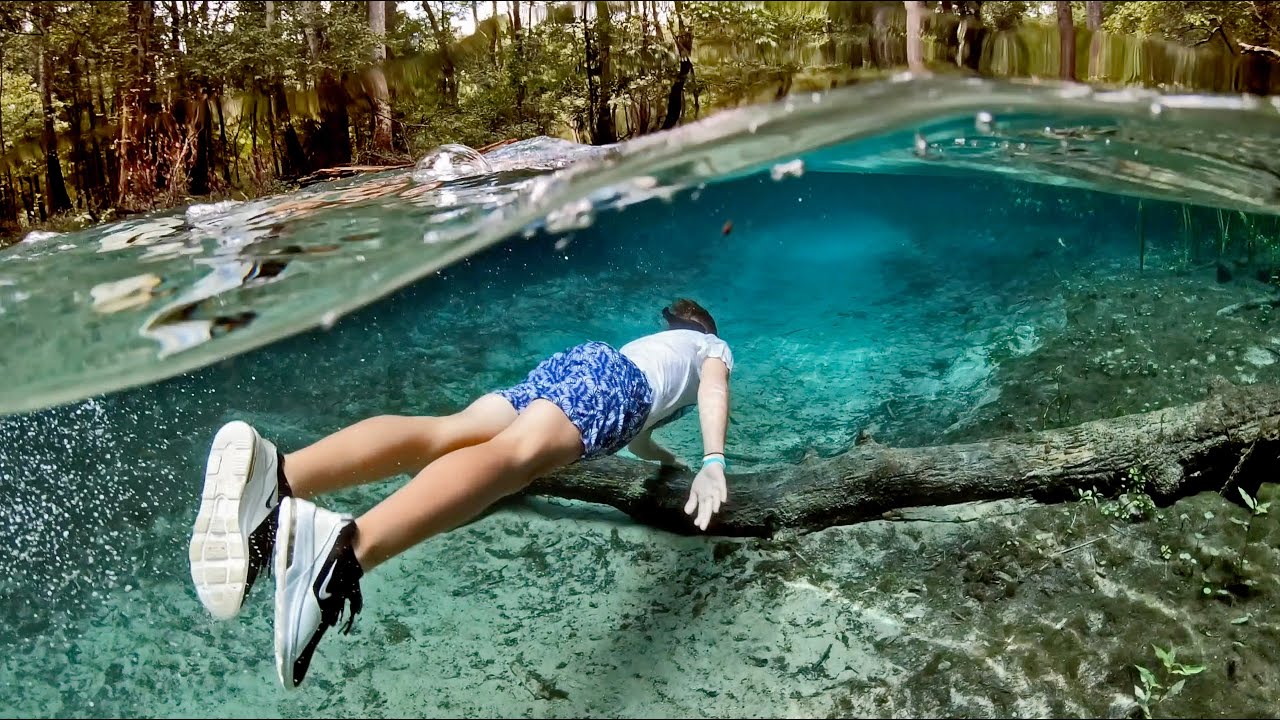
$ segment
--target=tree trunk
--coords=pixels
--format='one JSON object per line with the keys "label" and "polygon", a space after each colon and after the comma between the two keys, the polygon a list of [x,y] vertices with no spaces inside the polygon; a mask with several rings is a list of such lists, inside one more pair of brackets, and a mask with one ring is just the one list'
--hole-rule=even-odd
{"label": "tree trunk", "polygon": [[587,102],[586,107],[587,117],[585,125],[582,129],[584,132],[591,133],[595,123],[594,119],[597,106],[597,90],[598,84],[596,80],[594,49],[586,12],[586,5],[584,1],[580,18],[584,43],[585,65],[587,70],[586,77]]}
{"label": "tree trunk", "polygon": [[[269,90],[271,111],[283,137],[284,153],[280,160],[280,174],[286,178],[295,178],[308,173],[310,169],[296,130],[294,126],[283,82],[278,73],[273,73]],[[275,24],[275,3],[271,0],[266,1],[266,26],[269,32]]]}
{"label": "tree trunk", "polygon": [[37,217],[42,222],[47,221],[49,217],[46,212],[45,203],[38,200],[41,194],[41,189],[38,176],[30,175],[26,179],[29,190],[29,201],[28,206],[32,209],[28,212],[28,216],[32,218],[33,223]]}
{"label": "tree trunk", "polygon": [[449,106],[456,107],[457,103],[457,88],[454,62],[451,51],[452,37],[451,29],[445,25],[442,18],[438,18],[428,0],[422,0],[422,6],[427,16],[440,53],[441,61],[441,92]]}
{"label": "tree trunk", "polygon": [[923,1],[918,0],[903,0],[906,12],[906,48],[908,67],[911,72],[922,72],[926,70],[924,62],[922,27],[925,9]]}
{"label": "tree trunk", "polygon": [[491,15],[491,20],[493,25],[493,29],[489,37],[489,46],[492,64],[495,68],[499,66],[498,57],[498,52],[500,44],[500,25],[499,21],[500,17],[498,11],[497,0],[491,0],[492,4]]}
{"label": "tree trunk", "polygon": [[1102,2],[1091,0],[1086,3],[1086,7],[1088,28],[1091,32],[1089,54],[1088,76],[1090,80],[1098,80],[1102,74],[1101,59],[1103,36],[1101,30],[1103,15]]}
{"label": "tree trunk", "polygon": [[[90,59],[86,58],[86,85],[89,93],[88,106],[89,115],[88,120],[94,149],[95,163],[98,169],[97,180],[99,207],[105,207],[111,204],[113,196],[113,187],[112,180],[116,178],[116,156],[111,142],[101,143],[107,120],[105,95],[102,83],[102,73],[95,72],[96,67]],[[96,77],[97,103],[95,109],[94,84],[89,82],[90,77]]]}
{"label": "tree trunk", "polygon": [[[91,86],[87,80],[89,69],[80,52],[75,52],[67,62],[70,98],[66,106],[68,127],[72,145],[71,159],[75,166],[75,172],[83,189],[80,194],[84,206],[96,221],[96,211],[102,207],[103,199],[99,195],[99,190],[106,182],[102,169]],[[88,121],[87,130],[82,124],[87,115]]]}
{"label": "tree trunk", "polygon": [[1100,30],[1103,22],[1103,3],[1099,0],[1089,0],[1085,3],[1087,18],[1087,26],[1089,30],[1094,31]]}
{"label": "tree trunk", "polygon": [[46,8],[39,13],[40,33],[36,42],[36,54],[35,63],[38,88],[41,96],[43,123],[42,143],[45,157],[47,193],[45,195],[45,211],[48,217],[71,210],[71,202],[67,192],[58,152],[58,140],[55,128],[55,111],[53,103],[52,84],[53,69],[51,59],[52,49],[48,47],[47,39],[51,23],[50,10]]}
{"label": "tree trunk", "polygon": [[141,210],[149,205],[154,195],[154,160],[149,153],[147,128],[148,124],[147,110],[150,103],[152,89],[150,39],[153,22],[153,5],[151,0],[128,0],[130,42],[125,65],[125,90],[120,109],[116,205],[127,210]]}
{"label": "tree trunk", "polygon": [[170,18],[170,50],[175,57],[179,54],[181,49],[180,36],[180,17],[177,0],[168,0],[167,7]]}
{"label": "tree trunk", "polygon": [[1075,63],[1076,54],[1075,43],[1075,31],[1072,7],[1070,0],[1056,0],[1060,45],[1060,78],[1070,80],[1076,80]]}
{"label": "tree trunk", "polygon": [[[385,32],[390,35],[394,35],[398,32],[401,20],[396,1],[394,0],[383,0],[385,8],[384,10],[385,20]],[[390,48],[384,46],[387,58],[391,58],[395,55]]]}
{"label": "tree trunk", "polygon": [[613,109],[611,105],[613,82],[612,62],[611,58],[612,26],[609,3],[602,0],[597,0],[595,4],[596,14],[594,52],[590,48],[587,53],[588,78],[594,73],[596,80],[593,114],[592,141],[595,145],[614,144],[617,138]]}
{"label": "tree trunk", "polygon": [[[650,35],[650,26],[646,3],[642,1],[640,5],[640,22],[641,44],[641,60],[647,63],[651,61],[652,55],[650,51],[651,36]],[[628,16],[631,17],[630,3],[629,5]]]}
{"label": "tree trunk", "polygon": [[683,92],[689,74],[692,70],[692,62],[687,58],[681,58],[677,77],[668,94],[666,113],[661,129],[666,130],[673,128],[679,123],[683,108]]}
{"label": "tree trunk", "polygon": [[318,59],[320,48],[319,39],[316,24],[318,20],[319,3],[315,0],[304,0],[301,4],[301,13],[303,20],[303,29],[304,39],[307,45],[309,57],[313,62]]}
{"label": "tree trunk", "polygon": [[[321,72],[317,86],[320,114],[319,126],[316,131],[308,140],[312,167],[329,167],[350,163],[352,153],[347,106],[349,98],[345,88],[333,71],[326,68]],[[313,64],[318,64],[321,51],[327,46],[327,39],[319,21],[319,3],[315,0],[307,0],[303,5],[305,35]]]}
{"label": "tree trunk", "polygon": [[196,136],[196,150],[187,189],[192,196],[206,196],[211,189],[213,143],[212,126],[209,110],[209,97],[202,93],[200,98],[189,103],[189,114],[186,123]]}
{"label": "tree trunk", "polygon": [[281,159],[281,174],[287,178],[293,178],[307,173],[310,169],[307,158],[292,121],[291,115],[282,81],[278,77],[274,80],[271,92],[272,111],[281,129],[285,151]]}
{"label": "tree trunk", "polygon": [[231,164],[225,161],[228,156],[235,156],[238,160],[239,152],[229,153],[228,150],[229,146],[226,134],[226,126],[223,105],[221,98],[217,98],[215,104],[215,108],[217,112],[219,128],[219,136],[223,153],[222,172],[224,181],[227,185],[231,185]]}
{"label": "tree trunk", "polygon": [[14,184],[11,169],[5,168],[5,179],[3,187],[5,196],[4,209],[3,215],[0,219],[0,226],[11,232],[19,227],[18,215],[20,206],[19,199],[20,191]]}
{"label": "tree trunk", "polygon": [[[5,194],[4,212],[0,219],[0,227],[10,230],[18,227],[18,211],[17,198],[18,190],[13,183],[10,166],[6,163],[5,172],[5,182],[4,186]],[[3,125],[3,103],[0,103],[0,156],[7,154]],[[0,42],[0,67],[3,67],[5,59],[5,46]],[[4,93],[4,73],[0,72],[0,98]]]}
{"label": "tree trunk", "polygon": [[385,39],[385,0],[369,0],[368,7],[369,30],[374,37],[373,52],[373,63],[367,72],[374,118],[374,128],[372,146],[374,153],[382,158],[388,158],[392,152],[392,119],[387,81],[382,66],[386,56]]}
{"label": "tree trunk", "polygon": [[[1108,494],[1119,489],[1132,470],[1139,470],[1143,489],[1161,504],[1197,491],[1224,489],[1229,483],[1253,490],[1259,482],[1273,480],[1275,464],[1280,457],[1280,386],[1235,387],[1221,380],[1204,402],[1060,429],[965,444],[897,449],[868,441],[854,446],[842,455],[773,471],[728,476],[728,499],[707,532],[731,536],[770,536],[781,531],[808,531],[886,517],[903,508],[1021,497],[1046,502],[1073,500],[1082,489]],[[656,465],[615,457],[594,462],[574,464],[532,484],[529,493],[611,505],[642,523],[678,532],[697,532],[683,509],[692,479],[691,473],[659,470]]]}
{"label": "tree trunk", "polygon": [[515,47],[513,63],[515,67],[513,72],[516,82],[516,122],[523,121],[523,106],[527,90],[525,71],[525,63],[523,55],[523,42],[519,0],[511,0],[512,35]]}

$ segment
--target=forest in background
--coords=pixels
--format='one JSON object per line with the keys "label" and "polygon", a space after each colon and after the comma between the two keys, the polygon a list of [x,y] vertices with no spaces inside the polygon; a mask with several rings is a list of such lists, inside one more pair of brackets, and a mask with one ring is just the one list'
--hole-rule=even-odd
{"label": "forest in background", "polygon": [[201,199],[248,198],[285,190],[319,170],[337,166],[406,164],[441,142],[477,146],[549,134],[592,144],[609,144],[705,117],[720,109],[871,79],[903,68],[993,76],[1046,77],[1222,92],[1272,93],[1280,87],[1280,2],[525,2],[263,1],[130,0],[113,2],[5,2],[0,11],[0,246],[36,228],[66,229]]}

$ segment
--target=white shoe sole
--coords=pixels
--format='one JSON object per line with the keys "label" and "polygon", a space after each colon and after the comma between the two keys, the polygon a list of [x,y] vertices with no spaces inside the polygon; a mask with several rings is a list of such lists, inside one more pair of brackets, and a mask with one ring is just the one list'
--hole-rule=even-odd
{"label": "white shoe sole", "polygon": [[257,441],[256,432],[246,423],[237,421],[226,424],[215,436],[208,459],[201,501],[189,547],[191,575],[199,598],[208,611],[218,619],[231,619],[238,615],[243,603],[249,563],[249,537],[240,527],[241,502],[252,468]]}
{"label": "white shoe sole", "polygon": [[287,588],[289,562],[291,554],[296,516],[296,506],[289,498],[280,504],[277,522],[276,542],[273,551],[274,574],[276,579],[274,602],[274,658],[279,681],[284,689],[291,690],[297,688],[292,681],[293,673],[287,646],[290,627],[284,620],[287,616],[288,595]]}

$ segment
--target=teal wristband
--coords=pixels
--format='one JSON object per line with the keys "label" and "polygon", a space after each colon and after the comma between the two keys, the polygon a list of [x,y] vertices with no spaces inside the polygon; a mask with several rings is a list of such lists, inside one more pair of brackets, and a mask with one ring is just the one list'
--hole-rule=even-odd
{"label": "teal wristband", "polygon": [[704,468],[709,464],[715,463],[719,463],[727,469],[727,464],[724,458],[719,456],[709,456],[704,458],[702,465]]}

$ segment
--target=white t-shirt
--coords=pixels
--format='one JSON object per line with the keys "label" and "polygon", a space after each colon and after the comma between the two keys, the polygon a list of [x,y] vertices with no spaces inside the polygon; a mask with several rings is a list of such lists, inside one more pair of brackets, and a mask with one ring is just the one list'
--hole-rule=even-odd
{"label": "white t-shirt", "polygon": [[716,336],[689,329],[676,329],[657,333],[639,338],[623,346],[620,351],[640,368],[650,383],[654,396],[654,402],[643,429],[647,430],[667,419],[678,411],[696,404],[703,362],[708,357],[720,358],[732,373],[733,357],[728,345]]}

